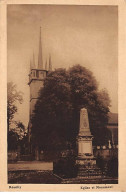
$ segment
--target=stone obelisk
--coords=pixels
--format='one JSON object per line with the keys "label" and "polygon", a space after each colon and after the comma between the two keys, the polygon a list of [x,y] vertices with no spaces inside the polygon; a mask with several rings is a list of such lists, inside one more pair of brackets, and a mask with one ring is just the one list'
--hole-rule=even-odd
{"label": "stone obelisk", "polygon": [[91,166],[89,167],[96,165],[96,161],[93,155],[92,141],[93,137],[91,134],[89,125],[88,114],[87,109],[83,108],[82,108],[80,112],[80,124],[79,133],[77,137],[78,149],[78,156],[76,162],[76,163],[81,166],[82,165],[83,167],[87,167]]}

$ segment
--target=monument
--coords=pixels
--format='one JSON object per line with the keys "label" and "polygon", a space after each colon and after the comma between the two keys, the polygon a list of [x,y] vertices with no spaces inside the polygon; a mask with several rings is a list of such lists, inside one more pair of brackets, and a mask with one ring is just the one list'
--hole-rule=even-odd
{"label": "monument", "polygon": [[78,155],[76,161],[77,166],[78,164],[78,176],[88,177],[91,176],[100,176],[101,174],[101,172],[99,168],[97,168],[96,164],[96,160],[93,154],[93,149],[92,144],[93,136],[91,134],[89,124],[88,114],[87,109],[83,108],[82,108],[80,112],[80,124],[79,133],[77,137],[78,149]]}

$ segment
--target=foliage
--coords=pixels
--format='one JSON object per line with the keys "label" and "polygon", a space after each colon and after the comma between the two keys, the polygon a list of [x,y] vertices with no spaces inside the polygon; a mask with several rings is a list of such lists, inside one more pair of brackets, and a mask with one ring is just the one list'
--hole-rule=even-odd
{"label": "foliage", "polygon": [[19,136],[20,141],[22,138],[23,140],[24,134],[25,136],[26,131],[25,127],[23,123],[19,121],[17,122],[16,120],[15,124],[16,124],[15,130]]}
{"label": "foliage", "polygon": [[96,161],[97,166],[101,169],[102,173],[106,172],[105,171],[105,166],[106,162],[103,157],[98,154]]}
{"label": "foliage", "polygon": [[20,150],[20,154],[25,155],[23,154],[28,154],[28,133],[27,135],[26,131],[22,137],[23,138],[19,140]]}
{"label": "foliage", "polygon": [[14,115],[17,111],[18,110],[17,107],[16,103],[18,103],[16,102],[22,103],[23,99],[22,96],[22,92],[19,91],[19,93],[16,89],[16,85],[15,85],[11,82],[10,81],[7,85],[7,115],[8,131],[9,131],[10,124],[11,124],[14,117]]}
{"label": "foliage", "polygon": [[15,132],[14,132],[13,128],[12,130],[8,132],[8,150],[11,150],[9,151],[14,150],[12,151],[17,150],[19,141],[19,137],[17,133]]}
{"label": "foliage", "polygon": [[15,125],[12,129],[11,127],[8,133],[8,150],[17,150],[18,147],[20,147],[22,154],[26,149],[27,146],[28,148],[28,138],[25,127],[23,123],[19,121],[17,122],[16,120]]}
{"label": "foliage", "polygon": [[23,102],[22,93],[23,92],[17,91],[16,86],[16,85],[11,82],[10,81],[7,85],[7,114],[8,132],[8,149],[11,150],[17,150],[17,148],[19,145],[22,149],[25,144],[26,146],[27,141],[26,131],[24,124],[20,121],[13,121],[15,113],[18,111],[17,104],[18,103],[22,104],[21,103]]}
{"label": "foliage", "polygon": [[107,165],[107,175],[110,177],[118,177],[118,158],[113,156],[108,162]]}
{"label": "foliage", "polygon": [[[34,120],[33,125],[32,132],[36,139],[37,137],[37,143],[38,143],[44,147],[52,147],[52,145],[55,147],[62,147],[65,143],[66,138],[65,138],[68,127],[71,114],[70,115],[72,107],[70,99],[70,87],[68,81],[67,83],[68,76],[65,69],[58,69],[57,71],[51,72],[45,80],[44,85],[44,89],[40,91],[40,97],[36,105],[36,113],[33,120]],[[50,145],[45,143],[49,143],[49,142],[53,143]]]}
{"label": "foliage", "polygon": [[62,158],[56,161],[54,161],[54,166],[53,173],[58,175],[63,178],[68,178],[77,177],[78,166],[76,164],[75,158],[74,158],[71,156],[68,157],[70,158]]}
{"label": "foliage", "polygon": [[54,71],[49,73],[44,82],[44,88],[42,88],[40,92],[39,99],[37,102],[32,120],[32,136],[33,142],[38,144],[42,149],[46,148],[65,148],[66,143],[70,143],[74,149],[76,142],[76,137],[78,133],[79,129],[79,125],[80,109],[84,107],[88,109],[90,127],[91,131],[94,136],[94,144],[102,145],[106,143],[107,139],[107,130],[106,126],[108,121],[108,114],[109,110],[110,102],[108,94],[105,90],[99,91],[97,82],[93,75],[91,71],[79,65],[76,65],[68,70],[62,69],[57,69]]}

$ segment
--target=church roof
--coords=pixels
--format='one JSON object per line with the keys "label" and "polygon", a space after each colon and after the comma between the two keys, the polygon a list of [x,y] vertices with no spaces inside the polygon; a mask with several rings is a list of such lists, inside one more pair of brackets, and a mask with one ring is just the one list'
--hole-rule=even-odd
{"label": "church roof", "polygon": [[109,119],[108,124],[118,124],[118,113],[111,113],[110,111],[109,115]]}

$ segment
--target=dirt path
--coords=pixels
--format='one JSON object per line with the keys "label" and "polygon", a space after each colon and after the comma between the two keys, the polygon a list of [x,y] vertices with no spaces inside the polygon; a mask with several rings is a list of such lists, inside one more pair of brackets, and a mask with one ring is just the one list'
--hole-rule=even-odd
{"label": "dirt path", "polygon": [[8,171],[24,170],[53,170],[53,162],[49,162],[35,161],[18,161],[20,162],[12,163],[8,164]]}

